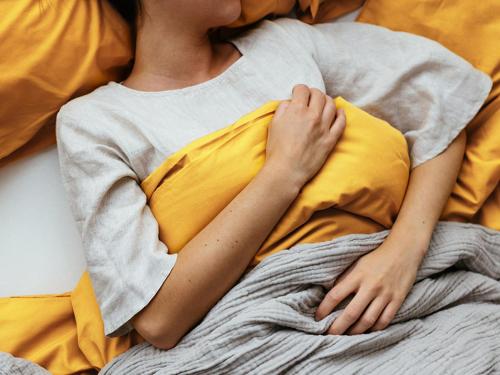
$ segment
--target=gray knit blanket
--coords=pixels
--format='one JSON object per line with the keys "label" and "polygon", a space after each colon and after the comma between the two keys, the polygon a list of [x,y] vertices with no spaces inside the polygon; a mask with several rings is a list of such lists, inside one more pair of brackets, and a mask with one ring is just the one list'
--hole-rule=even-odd
{"label": "gray knit blanket", "polygon": [[[320,243],[298,245],[269,257],[245,275],[211,310],[204,319],[171,350],[161,350],[145,343],[133,347],[107,364],[100,374],[341,374],[500,374],[500,232],[477,225],[441,222],[436,226],[428,252],[419,269],[415,284],[391,324],[385,330],[355,335],[328,335],[324,333],[346,305],[347,300],[322,321],[316,322],[314,318],[315,309],[336,278],[358,258],[379,246],[387,235],[388,231],[367,235],[351,235]],[[0,368],[7,363],[0,355]]]}
{"label": "gray knit blanket", "polygon": [[190,332],[172,350],[160,350],[146,343],[135,346],[116,358],[101,370],[100,374],[319,374],[483,374],[500,373],[500,232],[487,229],[478,225],[440,222],[436,228],[427,254],[420,267],[415,284],[392,322],[385,330],[355,335],[331,335],[323,334],[346,305],[347,300],[326,318],[316,323],[314,317],[315,309],[335,280],[352,262],[380,245],[389,231],[366,235],[349,235],[326,242],[298,245],[267,258],[247,274],[214,306],[201,323]]}

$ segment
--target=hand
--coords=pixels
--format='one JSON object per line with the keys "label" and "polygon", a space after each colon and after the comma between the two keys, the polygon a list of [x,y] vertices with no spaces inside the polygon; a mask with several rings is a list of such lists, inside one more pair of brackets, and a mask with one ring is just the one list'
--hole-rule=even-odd
{"label": "hand", "polygon": [[316,320],[320,320],[331,313],[340,302],[353,293],[355,294],[344,310],[334,321],[327,333],[340,335],[345,332],[349,335],[363,333],[370,329],[370,331],[382,330],[391,322],[414,284],[417,272],[425,253],[409,246],[403,246],[391,240],[389,235],[380,247],[363,256],[356,261],[337,278],[331,290],[325,295],[316,312]]}
{"label": "hand", "polygon": [[290,180],[292,184],[300,188],[319,171],[339,139],[345,127],[345,113],[340,108],[337,112],[333,99],[318,89],[299,84],[294,86],[291,100],[287,100],[280,103],[269,126],[266,150],[266,163],[271,164],[275,170],[283,172]]}

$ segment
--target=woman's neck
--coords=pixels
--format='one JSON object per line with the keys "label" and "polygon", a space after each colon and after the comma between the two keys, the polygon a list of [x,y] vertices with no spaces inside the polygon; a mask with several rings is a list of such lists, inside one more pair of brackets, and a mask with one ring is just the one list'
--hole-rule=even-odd
{"label": "woman's neck", "polygon": [[207,32],[169,28],[167,24],[158,25],[148,23],[139,29],[136,42],[135,62],[130,76],[122,83],[126,86],[143,91],[159,91],[187,87],[213,78],[240,57],[239,51],[230,43],[213,43],[210,39]]}

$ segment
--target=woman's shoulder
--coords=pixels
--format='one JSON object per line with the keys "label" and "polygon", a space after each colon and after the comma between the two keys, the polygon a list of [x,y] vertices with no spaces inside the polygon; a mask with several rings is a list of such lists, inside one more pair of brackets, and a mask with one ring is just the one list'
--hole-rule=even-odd
{"label": "woman's shoulder", "polygon": [[104,107],[113,102],[113,82],[108,82],[108,83],[98,87],[86,94],[74,98],[62,105],[58,113],[58,118],[63,117],[69,117],[76,119],[87,117],[87,116],[100,111]]}
{"label": "woman's shoulder", "polygon": [[74,98],[61,106],[56,116],[56,138],[58,142],[72,141],[64,135],[77,134],[82,138],[98,142],[104,138],[111,138],[109,126],[107,119],[116,105],[113,99],[113,84],[109,82],[84,95]]}

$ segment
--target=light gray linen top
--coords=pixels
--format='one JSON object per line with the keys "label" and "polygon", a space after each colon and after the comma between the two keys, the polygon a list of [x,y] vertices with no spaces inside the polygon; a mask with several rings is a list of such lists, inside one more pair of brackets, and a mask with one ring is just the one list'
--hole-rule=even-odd
{"label": "light gray linen top", "polygon": [[253,28],[230,40],[244,55],[218,76],[202,83],[179,89],[156,92],[142,92],[111,82],[84,96],[75,99],[63,106],[57,116],[56,131],[61,174],[69,202],[83,242],[87,265],[103,318],[106,336],[124,335],[133,328],[129,320],[149,303],[166,279],[177,259],[158,238],[158,224],[151,212],[140,184],[165,158],[191,141],[230,124],[242,116],[270,100],[290,98],[292,87],[300,82],[320,89],[334,97],[339,95],[372,114],[388,121],[404,134],[411,152],[412,168],[441,153],[479,110],[491,88],[491,79],[464,60],[434,41],[407,33],[390,31],[379,26],[357,23],[326,23],[312,26],[290,18],[280,18],[274,21],[263,20]]}

